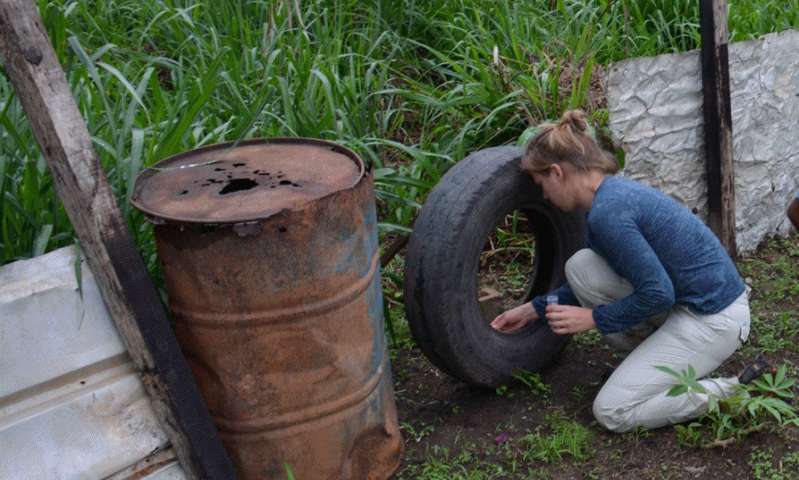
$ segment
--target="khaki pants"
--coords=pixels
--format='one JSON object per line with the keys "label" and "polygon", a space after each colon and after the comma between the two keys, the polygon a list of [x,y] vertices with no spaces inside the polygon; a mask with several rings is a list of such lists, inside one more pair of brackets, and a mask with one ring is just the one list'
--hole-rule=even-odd
{"label": "khaki pants", "polygon": [[[593,412],[598,422],[609,430],[623,432],[639,427],[651,429],[696,418],[707,411],[708,394],[691,393],[670,398],[666,393],[677,382],[675,378],[655,368],[662,364],[679,372],[693,366],[699,379],[715,370],[746,340],[749,332],[750,314],[746,292],[718,314],[700,315],[683,306],[676,305],[665,315],[647,320],[626,331],[605,336],[606,341],[615,347],[630,352],[600,390],[593,404]],[[629,282],[615,273],[605,260],[590,249],[582,249],[568,260],[565,269],[568,282],[579,302],[587,308],[610,303],[631,294],[633,289]],[[705,379],[698,382],[709,391],[722,398],[730,395],[738,383],[737,377]]]}

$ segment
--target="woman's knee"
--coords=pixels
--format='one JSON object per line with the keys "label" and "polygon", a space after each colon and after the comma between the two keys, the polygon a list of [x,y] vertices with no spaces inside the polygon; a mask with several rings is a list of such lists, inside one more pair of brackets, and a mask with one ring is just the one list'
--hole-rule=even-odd
{"label": "woman's knee", "polygon": [[615,300],[629,295],[632,291],[632,287],[628,281],[618,275],[609,265],[605,259],[590,249],[581,249],[568,259],[565,266],[565,274],[568,282],[575,294],[585,306],[592,306],[609,303]]}
{"label": "woman's knee", "polygon": [[593,402],[593,413],[596,420],[601,426],[611,431],[621,433],[631,430],[636,427],[631,420],[631,411],[633,407],[624,405],[626,402],[611,390],[603,387]]}
{"label": "woman's knee", "polygon": [[576,252],[566,261],[564,269],[567,280],[572,287],[577,286],[588,287],[587,283],[592,277],[591,273],[597,260],[598,255],[590,249],[584,248]]}

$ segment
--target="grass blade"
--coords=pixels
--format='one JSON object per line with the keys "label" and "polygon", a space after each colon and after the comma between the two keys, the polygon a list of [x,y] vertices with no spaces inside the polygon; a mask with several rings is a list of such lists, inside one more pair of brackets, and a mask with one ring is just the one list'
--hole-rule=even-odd
{"label": "grass blade", "polygon": [[208,67],[204,75],[192,89],[189,98],[193,100],[183,109],[183,113],[159,145],[155,155],[155,159],[159,160],[176,153],[180,150],[183,137],[189,129],[199,113],[208,101],[215,89],[216,85],[216,78],[223,64],[225,51],[217,54],[217,56]]}
{"label": "grass blade", "polygon": [[37,235],[34,242],[32,254],[33,257],[41,255],[46,251],[46,248],[52,234],[53,230],[53,224],[47,224],[41,226]]}

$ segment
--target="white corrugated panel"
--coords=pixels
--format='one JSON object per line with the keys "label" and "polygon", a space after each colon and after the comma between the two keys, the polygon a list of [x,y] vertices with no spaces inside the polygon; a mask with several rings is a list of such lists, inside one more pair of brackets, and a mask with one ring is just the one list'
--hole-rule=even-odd
{"label": "white corrugated panel", "polygon": [[74,247],[68,247],[33,259],[17,262],[0,268],[0,453],[0,479],[112,479],[119,480],[134,476],[151,480],[176,480],[185,478],[154,415],[148,398],[108,314],[90,270],[81,262],[81,289],[78,288]]}

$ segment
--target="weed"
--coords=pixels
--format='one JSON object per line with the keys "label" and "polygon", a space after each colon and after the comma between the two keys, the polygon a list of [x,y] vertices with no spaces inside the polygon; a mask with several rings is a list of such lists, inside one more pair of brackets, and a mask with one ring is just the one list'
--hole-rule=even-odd
{"label": "weed", "polygon": [[799,282],[799,270],[795,269],[796,260],[794,256],[797,249],[796,242],[790,239],[773,238],[769,243],[768,247],[755,256],[739,261],[739,267],[742,274],[750,278],[752,285],[752,294],[750,305],[752,311],[750,339],[742,350],[746,356],[754,356],[756,352],[799,352],[799,348],[793,338],[799,334],[799,327],[795,320],[799,313],[791,299],[797,298]]}
{"label": "weed", "polygon": [[756,480],[794,480],[799,479],[799,452],[791,452],[786,454],[775,464],[774,454],[771,449],[756,447],[752,451],[749,457],[748,462],[752,471],[753,478]]}
{"label": "weed", "polygon": [[683,446],[690,447],[697,447],[702,445],[703,441],[703,426],[702,422],[693,421],[685,425],[676,425],[674,426],[678,443]]}
{"label": "weed", "polygon": [[585,395],[584,388],[580,385],[574,385],[569,392],[570,395],[575,401],[580,402],[584,399]]}
{"label": "weed", "polygon": [[596,330],[591,330],[583,332],[577,334],[572,337],[572,341],[579,345],[588,346],[600,345],[603,343],[601,334]]}
{"label": "weed", "polygon": [[524,384],[530,392],[534,393],[544,398],[548,398],[551,392],[551,387],[543,381],[538,373],[531,372],[524,370],[519,370],[513,374],[513,378]]}
{"label": "weed", "polygon": [[799,426],[799,417],[794,406],[789,403],[794,397],[792,389],[795,381],[786,377],[787,365],[783,364],[777,370],[775,374],[767,373],[747,385],[739,385],[731,397],[721,398],[704,388],[696,378],[696,371],[691,367],[679,373],[668,367],[660,366],[656,368],[674,376],[679,382],[667,392],[669,396],[699,394],[708,396],[708,411],[704,416],[687,424],[675,426],[678,442],[683,445],[703,448],[724,447],[752,433],[775,427]]}
{"label": "weed", "polygon": [[790,311],[776,311],[759,301],[755,301],[751,307],[763,313],[752,316],[752,338],[746,352],[752,352],[756,351],[765,352],[797,351],[797,345],[792,339],[799,334],[799,325],[795,320],[796,312]]}
{"label": "weed", "polygon": [[[551,387],[542,381],[540,375],[536,373],[523,370],[518,370],[513,374],[513,378],[523,384],[529,391],[538,395],[544,398],[548,397],[551,391]],[[510,386],[502,384],[495,388],[495,395],[508,398],[513,398],[516,394]]]}
{"label": "weed", "polygon": [[756,480],[777,480],[782,478],[782,477],[774,466],[772,452],[761,448],[754,448],[749,457],[749,462],[753,475]]}
{"label": "weed", "polygon": [[546,416],[548,433],[543,433],[540,427],[533,433],[522,438],[522,442],[526,447],[521,454],[524,461],[538,460],[550,463],[563,460],[567,456],[571,457],[578,461],[584,461],[592,455],[589,449],[592,433],[585,427],[579,423],[566,417],[562,413],[556,412]]}
{"label": "weed", "polygon": [[673,386],[668,392],[668,396],[678,396],[690,392],[705,394],[709,392],[699,383],[696,376],[696,372],[693,366],[688,366],[688,370],[681,370],[679,373],[667,366],[656,366],[655,368],[675,377],[678,381],[677,385]]}
{"label": "weed", "polygon": [[[500,422],[495,426],[495,432],[502,433],[513,432],[517,430],[516,427],[511,419],[507,419]],[[503,441],[499,443],[504,443]]]}
{"label": "weed", "polygon": [[471,444],[456,454],[452,454],[449,449],[436,446],[432,448],[430,453],[423,462],[416,464],[410,464],[397,476],[401,479],[426,480],[487,480],[505,478],[503,467],[481,462],[473,451],[475,447]]}
{"label": "weed", "polygon": [[642,439],[649,438],[652,436],[652,432],[649,430],[640,426],[635,426],[637,427],[625,434],[627,436],[633,439],[633,443],[637,446]]}
{"label": "weed", "polygon": [[411,422],[402,422],[400,426],[404,433],[406,439],[412,440],[416,443],[420,442],[425,438],[431,435],[436,429],[431,425],[423,423],[415,427]]}
{"label": "weed", "polygon": [[509,389],[510,388],[506,385],[501,385],[495,388],[495,395],[503,397],[512,398],[515,396],[515,393]]}

